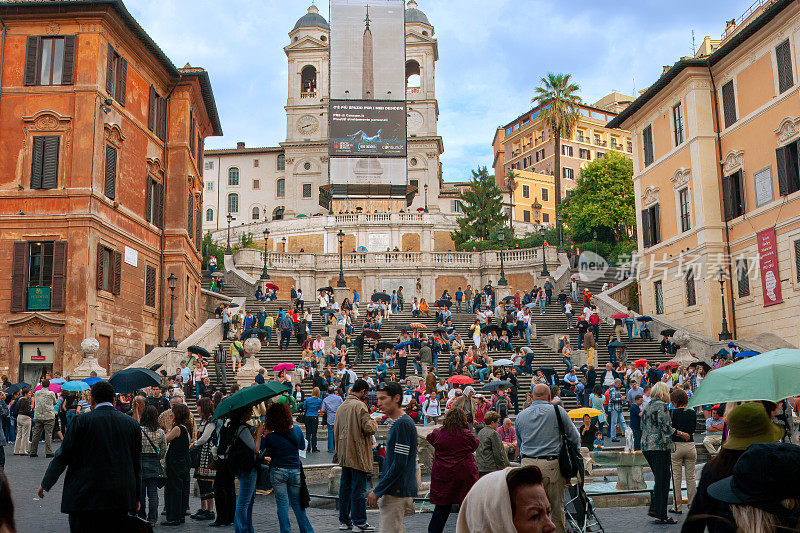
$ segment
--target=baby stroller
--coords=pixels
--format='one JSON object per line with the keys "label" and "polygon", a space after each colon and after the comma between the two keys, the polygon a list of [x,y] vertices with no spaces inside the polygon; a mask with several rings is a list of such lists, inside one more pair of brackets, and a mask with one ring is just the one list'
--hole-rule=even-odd
{"label": "baby stroller", "polygon": [[584,491],[583,480],[583,476],[578,476],[576,484],[566,488],[569,496],[565,501],[564,505],[565,513],[565,529],[567,533],[571,533],[604,532],[602,525],[594,512],[593,501]]}

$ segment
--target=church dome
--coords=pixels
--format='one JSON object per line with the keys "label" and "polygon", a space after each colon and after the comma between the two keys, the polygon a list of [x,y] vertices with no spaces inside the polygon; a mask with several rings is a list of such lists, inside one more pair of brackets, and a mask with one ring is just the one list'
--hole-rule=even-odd
{"label": "church dome", "polygon": [[292,31],[302,28],[306,28],[315,27],[329,30],[329,25],[325,18],[320,15],[317,7],[313,4],[308,8],[308,12],[298,20]]}
{"label": "church dome", "polygon": [[407,5],[407,9],[405,11],[405,23],[419,23],[424,24],[429,26],[431,25],[426,15],[421,10],[417,9],[417,2],[414,0],[410,0]]}

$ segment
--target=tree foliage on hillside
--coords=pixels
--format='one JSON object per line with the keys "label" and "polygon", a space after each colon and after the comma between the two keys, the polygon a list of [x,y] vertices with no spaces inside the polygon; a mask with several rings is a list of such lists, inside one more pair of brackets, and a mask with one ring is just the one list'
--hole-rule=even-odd
{"label": "tree foliage on hillside", "polygon": [[458,246],[472,239],[483,240],[488,240],[494,228],[508,220],[502,209],[502,193],[496,185],[494,176],[489,174],[486,167],[480,167],[472,172],[473,176],[469,188],[461,192],[460,197],[463,211],[463,215],[458,219],[459,229],[450,235]]}
{"label": "tree foliage on hillside", "polygon": [[609,242],[618,243],[630,239],[635,233],[636,224],[634,191],[632,179],[632,161],[614,152],[610,152],[602,159],[596,159],[581,169],[580,176],[577,181],[578,185],[562,202],[561,211],[565,221],[572,227],[576,243],[591,239],[594,231]]}

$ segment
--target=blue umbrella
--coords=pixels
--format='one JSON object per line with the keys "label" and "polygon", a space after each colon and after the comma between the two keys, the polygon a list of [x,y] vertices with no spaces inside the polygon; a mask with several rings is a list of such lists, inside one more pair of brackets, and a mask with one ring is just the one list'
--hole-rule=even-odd
{"label": "blue umbrella", "polygon": [[537,306],[537,304],[532,302],[527,304],[524,306],[528,308],[533,308]]}
{"label": "blue umbrella", "polygon": [[736,357],[744,358],[748,358],[759,354],[761,353],[753,350],[746,350],[748,351],[743,351],[737,354],[736,353]]}
{"label": "blue umbrella", "polygon": [[393,348],[396,349],[400,349],[412,344],[412,342],[410,341],[405,341],[398,344]]}
{"label": "blue umbrella", "polygon": [[104,380],[98,377],[94,376],[86,378],[83,381],[89,385],[90,387],[96,383]]}
{"label": "blue umbrella", "polygon": [[55,378],[48,380],[53,384],[63,384],[67,382],[67,380],[63,378]]}
{"label": "blue umbrella", "polygon": [[90,390],[90,385],[83,381],[71,381],[65,383],[61,386],[62,391],[73,391],[77,392],[81,391]]}

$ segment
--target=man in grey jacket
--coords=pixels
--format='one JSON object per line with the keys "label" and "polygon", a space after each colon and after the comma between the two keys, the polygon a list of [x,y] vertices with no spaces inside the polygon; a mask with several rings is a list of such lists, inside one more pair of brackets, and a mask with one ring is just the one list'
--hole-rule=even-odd
{"label": "man in grey jacket", "polygon": [[427,377],[428,371],[428,367],[433,363],[433,358],[432,351],[429,344],[427,340],[427,336],[423,336],[422,344],[419,351],[422,369],[422,378],[423,380]]}
{"label": "man in grey jacket", "polygon": [[479,443],[478,449],[476,451],[476,458],[478,469],[480,476],[502,469],[511,465],[497,429],[499,425],[499,415],[493,411],[489,411],[485,414],[484,421],[486,425],[479,431],[477,436]]}

